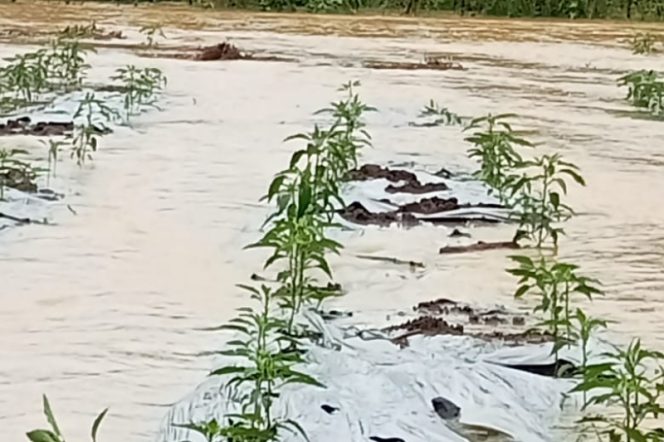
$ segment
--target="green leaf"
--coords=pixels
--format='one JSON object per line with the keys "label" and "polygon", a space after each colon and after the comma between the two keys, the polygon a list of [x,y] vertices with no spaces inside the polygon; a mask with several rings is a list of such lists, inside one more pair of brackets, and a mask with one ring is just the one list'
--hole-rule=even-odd
{"label": "green leaf", "polygon": [[92,442],[96,442],[96,438],[99,427],[105,416],[108,411],[108,407],[99,414],[93,423],[91,430],[91,432]]}
{"label": "green leaf", "polygon": [[215,370],[210,373],[209,376],[218,376],[231,374],[238,373],[244,373],[247,369],[246,367],[232,366],[227,366]]}
{"label": "green leaf", "polygon": [[31,442],[60,442],[60,439],[52,432],[48,430],[34,430],[25,434]]}
{"label": "green leaf", "polygon": [[54,432],[61,439],[62,435],[52,411],[49,401],[46,395],[44,393],[43,398],[43,410],[48,422],[51,426]]}
{"label": "green leaf", "polygon": [[519,298],[523,296],[531,287],[530,285],[521,285],[517,290],[514,295],[515,298]]}

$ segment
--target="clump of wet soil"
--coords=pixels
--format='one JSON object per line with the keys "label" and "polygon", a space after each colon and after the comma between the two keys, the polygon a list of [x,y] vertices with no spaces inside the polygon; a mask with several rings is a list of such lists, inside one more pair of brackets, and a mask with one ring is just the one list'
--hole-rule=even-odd
{"label": "clump of wet soil", "polygon": [[433,336],[439,335],[468,336],[486,340],[501,340],[512,345],[518,345],[526,343],[539,343],[550,342],[554,339],[549,333],[531,329],[519,330],[515,328],[525,326],[525,317],[521,315],[511,314],[502,308],[486,310],[482,310],[445,298],[420,303],[412,309],[418,313],[418,317],[399,324],[386,327],[384,331],[393,334],[399,333],[391,340],[396,344],[403,347],[408,345],[408,338],[416,335]]}
{"label": "clump of wet soil", "polygon": [[33,123],[29,117],[23,117],[15,119],[10,119],[5,123],[0,123],[0,136],[21,135],[44,136],[58,136],[69,135],[73,132],[74,126],[73,122],[61,122],[45,121]]}
{"label": "clump of wet soil", "polygon": [[421,194],[448,190],[447,186],[444,182],[422,184],[414,173],[403,170],[390,169],[374,164],[366,164],[357,169],[350,171],[347,176],[347,181],[363,181],[379,179],[384,179],[400,185],[388,185],[385,190],[389,193],[404,193]]}

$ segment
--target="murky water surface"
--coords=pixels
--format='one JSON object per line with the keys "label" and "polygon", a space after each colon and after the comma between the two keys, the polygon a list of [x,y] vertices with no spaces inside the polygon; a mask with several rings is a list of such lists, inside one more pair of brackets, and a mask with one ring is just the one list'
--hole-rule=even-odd
{"label": "murky water surface", "polygon": [[[240,250],[255,238],[266,209],[257,203],[272,175],[287,163],[292,146],[279,143],[285,136],[312,127],[312,112],[337,96],[336,87],[349,79],[360,79],[364,98],[381,110],[369,119],[376,147],[365,154],[366,161],[412,163],[421,169],[471,171],[458,128],[418,128],[407,125],[431,97],[463,116],[510,111],[523,115],[522,123],[549,149],[561,152],[581,166],[589,186],[571,191],[570,201],[581,215],[570,223],[561,251],[605,283],[607,296],[592,305],[591,311],[617,321],[611,336],[618,343],[640,335],[648,345],[664,350],[664,213],[664,124],[635,117],[614,80],[625,70],[644,68],[664,69],[663,56],[633,56],[621,41],[638,25],[601,22],[591,23],[367,17],[320,17],[289,15],[252,15],[161,7],[70,6],[54,3],[1,6],[0,29],[43,29],[96,19],[100,25],[127,32],[126,45],[139,40],[138,25],[163,22],[169,45],[204,44],[229,39],[243,49],[297,58],[297,63],[196,62],[139,58],[127,49],[103,47],[92,58],[92,80],[103,80],[117,67],[130,63],[161,67],[170,81],[162,112],[151,112],[135,120],[134,129],[122,128],[104,139],[93,164],[78,170],[65,160],[52,187],[67,193],[67,201],[79,215],[64,210],[53,215],[57,226],[32,226],[0,232],[0,432],[5,440],[21,440],[23,431],[42,425],[40,394],[48,393],[69,439],[85,440],[93,415],[105,406],[112,408],[103,431],[105,440],[150,441],[167,406],[192,389],[211,367],[206,353],[220,349],[221,337],[199,329],[225,321],[243,301],[234,285],[260,269],[261,253]],[[442,296],[474,302],[498,302],[527,310],[510,298],[514,283],[504,271],[507,261],[503,251],[442,257],[436,251],[448,241],[446,230],[425,226],[407,231],[361,230],[347,239],[344,255],[333,260],[337,278],[350,293],[337,304],[358,311],[358,320],[381,325],[387,315],[422,301]],[[466,71],[371,71],[360,66],[366,60],[420,60],[425,52],[447,54],[465,65]],[[413,273],[409,269],[355,258],[363,252],[425,262],[427,269]],[[510,228],[476,229],[475,234],[482,239],[507,239]],[[26,145],[40,158],[45,152],[36,141],[12,139],[11,146]],[[0,45],[2,57],[24,48],[7,42]]]}

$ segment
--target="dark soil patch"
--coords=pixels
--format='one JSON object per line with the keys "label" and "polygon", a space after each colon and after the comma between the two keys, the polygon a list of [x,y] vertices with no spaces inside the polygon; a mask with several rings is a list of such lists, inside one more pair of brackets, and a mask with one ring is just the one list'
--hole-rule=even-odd
{"label": "dark soil patch", "polygon": [[[446,298],[440,298],[436,300],[418,303],[413,309],[419,316],[406,322],[384,328],[385,332],[392,333],[400,331],[405,333],[400,334],[393,338],[393,342],[403,347],[408,345],[408,338],[419,334],[427,336],[444,335],[464,335],[486,340],[502,340],[513,345],[528,343],[536,343],[549,342],[553,339],[549,333],[530,329],[524,331],[504,330],[497,329],[501,326],[505,326],[510,323],[514,326],[525,326],[525,320],[523,316],[511,314],[502,308],[497,308],[486,310],[475,309],[471,306]],[[478,330],[478,327],[490,327],[491,330]],[[454,319],[447,317],[455,315]]]}
{"label": "dark soil patch", "polygon": [[34,180],[33,173],[28,170],[20,169],[16,168],[16,169],[13,168],[0,173],[0,179],[5,187],[12,188],[21,191],[31,193],[37,192],[38,188]]}
{"label": "dark soil patch", "polygon": [[479,251],[502,249],[518,249],[520,248],[519,244],[514,241],[488,242],[479,241],[476,243],[463,246],[445,246],[439,250],[439,254],[444,254],[461,253]]}
{"label": "dark soil patch", "polygon": [[74,128],[73,122],[44,122],[32,123],[30,117],[23,117],[15,119],[10,119],[5,123],[0,125],[0,136],[19,135],[48,136],[57,136],[70,135]]}
{"label": "dark soil patch", "polygon": [[423,62],[368,62],[364,63],[364,67],[371,69],[393,70],[397,69],[402,70],[464,70],[463,66],[457,62],[445,61],[438,59],[428,59]]}

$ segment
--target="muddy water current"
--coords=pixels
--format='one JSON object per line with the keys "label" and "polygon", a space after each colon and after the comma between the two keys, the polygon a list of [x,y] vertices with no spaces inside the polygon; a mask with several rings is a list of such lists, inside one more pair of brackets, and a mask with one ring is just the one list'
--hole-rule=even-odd
{"label": "muddy water current", "polygon": [[[257,202],[273,174],[286,165],[293,145],[280,143],[287,135],[312,128],[312,112],[339,96],[335,88],[352,78],[362,81],[361,96],[380,111],[367,117],[375,147],[364,154],[366,161],[410,165],[423,170],[472,171],[459,128],[411,127],[423,105],[432,98],[463,116],[513,111],[543,149],[562,153],[581,167],[589,186],[570,189],[570,203],[580,215],[569,223],[560,253],[605,283],[606,296],[588,307],[591,312],[616,321],[609,335],[618,344],[640,335],[646,344],[664,351],[664,123],[644,119],[623,101],[624,91],[617,88],[614,80],[629,69],[664,69],[663,56],[634,56],[621,41],[640,25],[604,22],[580,23],[445,18],[420,20],[383,17],[325,17],[223,13],[172,7],[20,4],[0,6],[0,32],[12,29],[37,31],[96,19],[99,25],[124,31],[129,38],[113,45],[103,41],[91,58],[91,81],[101,81],[122,65],[157,66],[169,77],[162,111],[149,112],[104,138],[92,164],[79,169],[65,158],[49,186],[67,195],[65,201],[76,213],[61,207],[52,213],[53,226],[28,226],[0,231],[0,432],[3,440],[21,440],[24,431],[42,425],[40,394],[48,393],[69,439],[85,440],[95,413],[108,405],[111,409],[103,430],[104,440],[151,441],[168,406],[192,389],[212,367],[210,353],[222,348],[223,337],[201,330],[227,320],[245,296],[233,287],[261,269],[262,253],[240,249],[255,239],[267,209]],[[507,251],[438,256],[437,249],[451,242],[444,227],[418,227],[409,230],[362,228],[344,238],[346,250],[331,261],[337,278],[349,294],[333,304],[355,311],[359,323],[378,325],[418,302],[443,296],[478,303],[500,303],[526,311],[530,304],[512,300],[514,282],[505,272]],[[243,49],[295,59],[290,62],[203,62],[139,57],[128,47],[142,39],[137,27],[160,21],[168,38],[162,45],[203,45],[228,39]],[[372,70],[361,67],[365,61],[419,61],[427,52],[449,56],[468,69],[461,71],[418,71]],[[425,269],[416,269],[357,258],[358,254],[374,254],[424,262]],[[27,147],[36,159],[45,157],[45,150],[35,139],[7,137],[0,145]],[[506,240],[511,236],[511,227],[472,228],[477,239]],[[25,42],[6,37],[0,45],[2,57],[27,49]]]}

